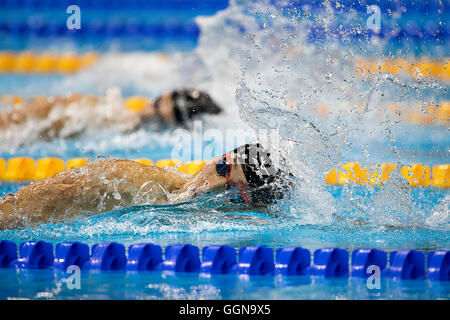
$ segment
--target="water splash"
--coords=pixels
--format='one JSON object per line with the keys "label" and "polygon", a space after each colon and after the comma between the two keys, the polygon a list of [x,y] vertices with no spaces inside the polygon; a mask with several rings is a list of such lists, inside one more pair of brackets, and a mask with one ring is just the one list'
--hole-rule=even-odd
{"label": "water splash", "polygon": [[[206,65],[217,66],[217,77],[235,78],[236,100],[242,120],[256,132],[263,130],[271,130],[276,133],[267,146],[273,154],[282,154],[285,161],[283,165],[298,178],[297,188],[290,202],[292,212],[309,223],[331,223],[336,212],[346,212],[354,219],[360,217],[373,218],[383,212],[381,220],[369,219],[367,223],[398,226],[420,226],[424,220],[420,217],[429,214],[415,207],[410,195],[411,190],[402,177],[395,179],[373,199],[362,206],[354,202],[339,203],[322,187],[325,173],[340,163],[348,161],[349,154],[370,164],[376,163],[371,144],[376,142],[384,144],[382,152],[401,166],[409,162],[408,155],[402,154],[395,143],[409,133],[396,130],[400,126],[384,107],[388,103],[433,104],[446,93],[445,87],[432,79],[422,79],[418,82],[410,81],[386,73],[368,77],[361,76],[355,67],[355,59],[361,55],[382,54],[387,41],[367,39],[359,44],[360,48],[345,45],[345,35],[350,32],[344,29],[337,35],[329,31],[331,26],[343,20],[351,24],[355,14],[338,16],[328,0],[314,13],[306,17],[294,12],[288,14],[269,4],[240,1],[212,17],[200,19],[199,23],[204,26],[199,51],[203,56]],[[311,43],[307,31],[313,24],[325,31],[326,45],[318,42]],[[329,117],[325,119],[319,117],[317,110],[320,105],[328,105]],[[223,70],[223,51],[229,61],[227,71]],[[221,40],[217,45],[217,35],[220,31]],[[348,193],[353,194],[353,188],[347,188]]]}

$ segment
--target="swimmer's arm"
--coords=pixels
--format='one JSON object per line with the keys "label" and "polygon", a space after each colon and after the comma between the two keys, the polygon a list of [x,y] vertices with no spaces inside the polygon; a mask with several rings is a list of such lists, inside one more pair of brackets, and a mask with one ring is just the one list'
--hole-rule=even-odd
{"label": "swimmer's arm", "polygon": [[26,186],[22,188],[15,194],[7,196],[0,200],[0,230],[15,229],[25,227],[32,227],[52,220],[61,221],[61,217],[65,215],[66,204],[70,202],[76,194],[76,185],[72,184],[56,183],[48,183],[39,182]]}
{"label": "swimmer's arm", "polygon": [[25,123],[28,119],[33,118],[44,119],[48,117],[48,116],[55,106],[66,106],[72,103],[84,100],[88,105],[95,106],[98,102],[98,97],[79,94],[71,94],[70,96],[64,97],[57,97],[49,98],[40,96],[36,97],[31,101],[21,106],[16,106],[13,110],[0,114],[0,128],[8,128],[12,124],[20,124]]}
{"label": "swimmer's arm", "polygon": [[[133,204],[135,194],[150,183],[161,187],[169,192],[174,192],[187,181],[176,173],[153,166],[146,166],[130,160],[98,160],[82,168],[63,172],[54,177],[25,186],[13,195],[8,196],[0,200],[0,229],[9,229],[32,226],[54,221],[64,221],[78,217],[83,217],[108,211],[118,208],[125,207]],[[167,201],[165,192],[155,193],[150,185],[149,193],[154,192],[155,202],[162,202]]]}

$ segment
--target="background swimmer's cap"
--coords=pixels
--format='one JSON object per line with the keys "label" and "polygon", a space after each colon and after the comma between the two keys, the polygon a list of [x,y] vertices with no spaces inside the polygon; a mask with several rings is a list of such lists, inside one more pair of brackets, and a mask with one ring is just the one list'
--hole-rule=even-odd
{"label": "background swimmer's cap", "polygon": [[173,91],[172,98],[175,116],[177,122],[182,123],[188,119],[192,119],[195,115],[204,113],[209,114],[219,114],[222,110],[213,100],[208,94],[196,89],[182,89]]}

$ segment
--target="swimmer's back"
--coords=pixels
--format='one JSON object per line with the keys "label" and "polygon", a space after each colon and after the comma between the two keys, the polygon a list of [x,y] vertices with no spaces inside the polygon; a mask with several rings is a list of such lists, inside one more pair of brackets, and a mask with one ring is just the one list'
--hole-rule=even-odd
{"label": "swimmer's back", "polygon": [[144,193],[149,196],[143,200],[158,203],[167,201],[167,192],[173,192],[185,183],[185,179],[173,172],[154,166],[146,166],[131,160],[98,160],[88,164],[84,167],[63,172],[54,177],[33,183],[22,188],[16,193],[0,200],[0,229],[8,229],[20,227],[33,226],[42,222],[61,221],[78,216],[87,216],[134,204],[137,195]]}

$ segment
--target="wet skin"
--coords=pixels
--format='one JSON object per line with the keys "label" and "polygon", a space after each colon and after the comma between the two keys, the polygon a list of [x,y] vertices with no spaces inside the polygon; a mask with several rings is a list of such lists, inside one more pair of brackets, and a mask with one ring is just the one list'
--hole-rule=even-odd
{"label": "wet skin", "polygon": [[[161,168],[154,166],[146,166],[131,160],[98,160],[88,164],[82,168],[65,171],[51,178],[22,187],[18,192],[6,196],[0,200],[0,230],[34,227],[47,222],[60,222],[72,219],[81,218],[133,205],[146,204],[167,204],[183,202],[209,192],[219,193],[227,190],[227,179],[216,172],[216,164],[223,157],[218,157],[207,162],[198,173],[191,177],[178,174],[173,170]],[[241,165],[237,165],[237,159],[232,153],[231,158],[233,165],[230,173],[229,180],[237,184],[247,184]]]}
{"label": "wet skin", "polygon": [[[47,119],[52,111],[56,108],[66,107],[74,103],[78,103],[85,107],[92,108],[98,107],[101,98],[89,95],[75,94],[71,94],[67,96],[52,97],[50,98],[40,96],[34,97],[31,101],[15,106],[14,109],[0,113],[0,131],[9,129],[12,126],[19,126],[32,119],[38,120],[43,120]],[[158,110],[154,106],[154,101],[149,100],[142,110],[138,112],[128,111],[126,120],[120,116],[116,119],[108,117],[104,120],[113,123],[121,123],[125,121],[130,121],[130,131],[146,124],[157,121],[167,124],[175,123],[175,114],[173,108],[172,91],[161,96],[160,104]],[[44,140],[50,140],[61,136],[61,131],[69,124],[71,120],[69,116],[65,115],[51,120],[48,124],[40,133],[40,138]]]}

